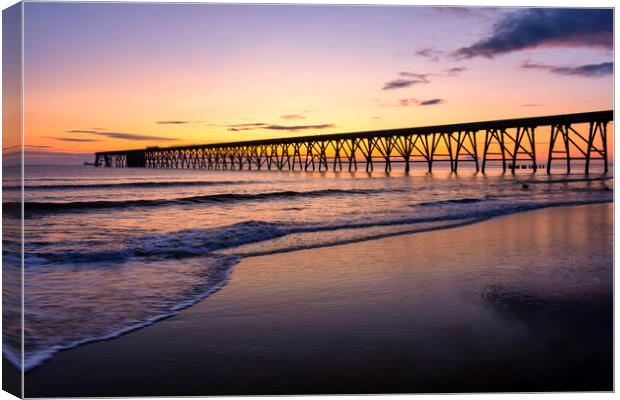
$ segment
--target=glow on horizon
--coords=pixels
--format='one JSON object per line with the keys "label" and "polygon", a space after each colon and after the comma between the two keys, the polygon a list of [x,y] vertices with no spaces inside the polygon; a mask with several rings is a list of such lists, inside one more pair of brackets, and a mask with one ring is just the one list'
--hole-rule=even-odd
{"label": "glow on horizon", "polygon": [[[590,46],[568,41],[560,46],[547,43],[492,56],[454,57],[454,52],[486,38],[501,18],[524,10],[506,9],[445,9],[413,7],[166,4],[61,3],[25,3],[25,144],[50,152],[77,153],[195,143],[212,143],[325,133],[334,133],[604,110],[613,107],[613,75],[609,73],[580,73],[579,66],[604,64],[613,59],[612,50],[606,44]],[[284,130],[294,127],[314,126],[310,129]],[[398,88],[384,90],[393,81]]]}

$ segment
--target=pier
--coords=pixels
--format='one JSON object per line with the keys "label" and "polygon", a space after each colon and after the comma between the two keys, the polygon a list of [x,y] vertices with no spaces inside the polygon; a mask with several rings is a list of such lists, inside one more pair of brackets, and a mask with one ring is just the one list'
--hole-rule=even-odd
{"label": "pier", "polygon": [[[585,174],[589,174],[592,160],[602,160],[603,172],[608,173],[608,155],[607,132],[608,125],[613,119],[613,110],[603,111],[524,118],[348,133],[305,136],[224,143],[167,147],[149,147],[142,149],[96,152],[94,165],[98,167],[161,168],[181,168],[215,170],[340,171],[374,170],[376,163],[382,163],[385,171],[391,171],[395,164],[404,164],[404,171],[409,172],[415,163],[421,163],[431,172],[435,163],[449,163],[451,172],[457,172],[461,163],[472,163],[477,171],[484,171],[490,161],[501,162],[502,169],[513,171],[524,165],[535,172],[542,165],[547,174],[551,173],[553,161],[564,162],[568,174],[574,161],[584,161]],[[540,163],[540,150],[541,144],[545,144],[546,163]]]}

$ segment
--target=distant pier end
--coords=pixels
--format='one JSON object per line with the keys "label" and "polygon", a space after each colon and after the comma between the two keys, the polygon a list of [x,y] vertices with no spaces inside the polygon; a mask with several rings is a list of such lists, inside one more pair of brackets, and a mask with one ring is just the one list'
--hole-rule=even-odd
{"label": "distant pier end", "polygon": [[[488,161],[500,161],[504,170],[509,169],[514,172],[522,162],[535,171],[542,165],[537,162],[536,144],[548,144],[546,170],[550,174],[553,161],[565,161],[566,171],[570,174],[572,161],[583,159],[586,173],[590,173],[591,160],[603,160],[604,173],[608,172],[607,128],[613,117],[613,110],[593,112],[420,127],[348,133],[319,135],[226,143],[169,147],[149,147],[141,149],[101,152],[95,154],[94,166],[142,168],[181,168],[223,170],[297,170],[342,171],[344,167],[351,171],[364,167],[366,171],[373,171],[375,162],[384,162],[386,171],[391,171],[394,163],[403,163],[405,171],[409,171],[413,163],[424,163],[431,173],[434,164],[440,162],[449,163],[452,172],[457,172],[459,164],[465,162],[473,163],[477,171],[484,172]],[[544,127],[544,142],[537,142],[536,134],[540,135]]]}

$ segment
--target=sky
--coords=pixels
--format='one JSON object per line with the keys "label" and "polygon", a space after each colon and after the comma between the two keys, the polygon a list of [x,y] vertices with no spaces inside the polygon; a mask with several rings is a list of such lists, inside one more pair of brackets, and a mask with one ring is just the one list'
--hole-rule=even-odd
{"label": "sky", "polygon": [[33,157],[67,157],[77,153],[197,143],[211,143],[418,126],[603,110],[613,108],[613,15],[610,9],[459,8],[386,6],[239,5],[219,4],[26,3],[24,22],[24,127],[26,148]]}

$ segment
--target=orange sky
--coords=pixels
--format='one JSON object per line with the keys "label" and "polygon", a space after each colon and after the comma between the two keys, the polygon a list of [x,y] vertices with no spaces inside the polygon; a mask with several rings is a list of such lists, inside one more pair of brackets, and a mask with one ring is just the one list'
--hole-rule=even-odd
{"label": "orange sky", "polygon": [[[198,143],[208,143],[404,127],[602,110],[613,108],[613,76],[608,68],[613,51],[595,23],[573,28],[599,39],[583,43],[571,39],[569,25],[565,36],[536,38],[531,45],[506,51],[490,47],[506,17],[561,25],[564,14],[532,15],[513,9],[457,9],[450,11],[419,7],[234,6],[230,5],[26,3],[25,20],[25,144],[46,152],[91,153],[96,151]],[[461,49],[491,48],[492,54],[457,53]]]}

